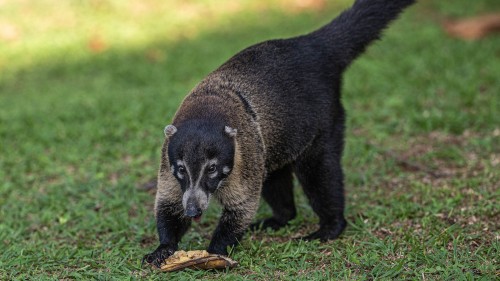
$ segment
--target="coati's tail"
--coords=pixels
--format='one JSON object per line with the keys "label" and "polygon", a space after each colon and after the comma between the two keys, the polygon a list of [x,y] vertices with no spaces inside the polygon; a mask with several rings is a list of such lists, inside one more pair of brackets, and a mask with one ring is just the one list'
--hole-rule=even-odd
{"label": "coati's tail", "polygon": [[326,45],[326,50],[333,60],[335,64],[343,69],[349,65],[358,55],[360,55],[371,42],[379,38],[381,32],[391,21],[395,19],[402,10],[416,1],[414,0],[356,0],[352,7],[342,13],[330,23],[316,31],[310,34],[316,42],[320,43],[324,49]]}

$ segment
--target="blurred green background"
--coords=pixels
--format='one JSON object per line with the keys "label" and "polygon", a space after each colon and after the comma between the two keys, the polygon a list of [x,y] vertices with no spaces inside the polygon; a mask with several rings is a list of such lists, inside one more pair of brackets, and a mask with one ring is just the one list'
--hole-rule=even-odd
{"label": "blurred green background", "polygon": [[[295,0],[191,1],[169,0],[66,0],[0,0],[0,279],[136,279],[140,278],[289,280],[374,279],[439,279],[466,280],[480,278],[491,280],[499,276],[499,235],[500,91],[500,36],[494,35],[475,41],[464,41],[448,37],[440,25],[447,20],[500,11],[500,2],[495,0],[469,1],[420,0],[387,30],[381,41],[375,43],[345,74],[343,99],[348,112],[347,144],[344,159],[349,227],[339,240],[326,243],[305,243],[289,239],[313,232],[317,221],[298,187],[296,198],[299,216],[284,230],[248,234],[231,256],[240,262],[239,268],[226,272],[206,272],[188,271],[166,275],[140,266],[142,256],[156,247],[157,241],[152,209],[155,191],[143,187],[156,176],[165,125],[169,123],[183,97],[206,75],[244,47],[269,39],[291,37],[309,32],[325,24],[341,11],[351,5],[353,1]],[[218,218],[218,207],[213,206],[207,216],[188,233],[180,245],[182,249],[203,249],[207,245]],[[257,217],[268,217],[271,211],[263,204]]]}

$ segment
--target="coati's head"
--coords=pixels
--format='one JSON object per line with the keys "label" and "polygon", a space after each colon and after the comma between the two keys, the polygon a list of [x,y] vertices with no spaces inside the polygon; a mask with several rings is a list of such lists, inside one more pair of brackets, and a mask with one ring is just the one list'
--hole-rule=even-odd
{"label": "coati's head", "polygon": [[218,125],[205,121],[196,121],[180,124],[177,128],[173,125],[169,125],[165,127],[165,134],[168,139],[168,153],[169,163],[171,171],[180,184],[183,193],[182,204],[184,208],[184,215],[199,221],[203,211],[207,209],[211,194],[215,192],[221,185],[231,172],[234,164],[235,142],[235,138],[237,130],[228,126]]}

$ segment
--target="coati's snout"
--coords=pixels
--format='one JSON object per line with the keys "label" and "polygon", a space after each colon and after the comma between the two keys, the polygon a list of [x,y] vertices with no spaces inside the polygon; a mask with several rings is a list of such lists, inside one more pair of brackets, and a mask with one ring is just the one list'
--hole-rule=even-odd
{"label": "coati's snout", "polygon": [[184,192],[183,197],[182,204],[184,208],[184,215],[192,218],[196,220],[200,218],[203,212],[208,206],[209,200],[211,195],[200,188],[190,188]]}
{"label": "coati's snout", "polygon": [[170,125],[165,128],[165,133],[168,139],[168,153],[169,163],[171,171],[180,184],[183,193],[182,204],[184,208],[184,215],[191,218],[198,219],[208,207],[211,195],[214,192],[223,185],[224,181],[230,174],[233,168],[234,158],[236,129],[231,128],[227,126],[207,126],[206,122],[198,121],[182,124],[178,126]]}

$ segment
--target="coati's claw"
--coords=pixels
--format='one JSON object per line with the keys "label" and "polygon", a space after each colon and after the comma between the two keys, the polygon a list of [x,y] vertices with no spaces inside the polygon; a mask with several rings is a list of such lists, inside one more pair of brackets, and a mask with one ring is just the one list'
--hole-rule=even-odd
{"label": "coati's claw", "polygon": [[158,268],[160,268],[165,259],[166,259],[170,256],[176,251],[172,248],[162,244],[156,250],[151,253],[144,256],[141,263],[141,268],[144,263],[145,260],[148,264],[152,264]]}
{"label": "coati's claw", "polygon": [[162,263],[160,259],[158,258],[154,260],[153,264],[158,268],[162,267],[161,266],[161,262]]}

